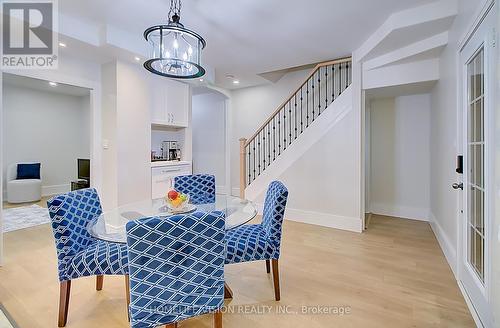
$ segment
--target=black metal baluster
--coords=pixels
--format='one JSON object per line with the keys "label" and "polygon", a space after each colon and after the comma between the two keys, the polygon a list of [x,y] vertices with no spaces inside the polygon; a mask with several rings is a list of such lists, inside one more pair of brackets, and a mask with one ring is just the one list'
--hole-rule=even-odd
{"label": "black metal baluster", "polygon": [[287,146],[287,124],[286,107],[286,103],[285,106],[283,108],[283,138],[284,142],[283,146],[283,150],[285,150]]}
{"label": "black metal baluster", "polygon": [[288,143],[289,145],[292,141],[292,118],[291,103],[291,99],[288,104],[289,106],[289,137]]}
{"label": "black metal baluster", "polygon": [[270,136],[271,122],[269,122],[267,132],[268,130],[268,166],[270,165],[271,159],[271,140]]}
{"label": "black metal baluster", "polygon": [[267,125],[262,129],[263,137],[263,171],[265,170],[266,166],[266,127],[268,127],[268,125]]}
{"label": "black metal baluster", "polygon": [[327,108],[329,104],[328,101],[328,66],[325,66],[325,109]]}
{"label": "black metal baluster", "polygon": [[340,96],[341,92],[342,92],[341,87],[342,89],[341,75],[342,77],[342,66],[343,65],[339,64],[339,91],[338,95]]}
{"label": "black metal baluster", "polygon": [[311,122],[313,122],[315,118],[315,94],[314,77],[314,73],[311,79],[312,87],[311,95],[312,97],[312,118]]}
{"label": "black metal baluster", "polygon": [[275,123],[276,117],[273,117],[273,161],[275,160],[276,156],[276,121]]}
{"label": "black metal baluster", "polygon": [[282,154],[281,153],[281,124],[280,115],[281,109],[278,113],[278,155]]}
{"label": "black metal baluster", "polygon": [[332,72],[331,76],[332,82],[332,103],[335,99],[335,77],[334,79],[335,71],[335,64],[333,64],[332,67]]}
{"label": "black metal baluster", "polygon": [[351,84],[351,80],[350,78],[351,74],[349,73],[351,73],[352,65],[350,67],[349,62],[347,62],[347,68],[346,72],[347,76],[347,83],[346,88]]}
{"label": "black metal baluster", "polygon": [[248,174],[248,184],[252,183],[251,182],[251,151],[250,144],[248,144],[248,172],[247,170]]}
{"label": "black metal baluster", "polygon": [[321,113],[321,82],[320,78],[321,74],[321,67],[319,67],[318,72],[318,117]]}
{"label": "black metal baluster", "polygon": [[258,144],[257,148],[258,160],[257,158],[258,170],[258,174],[259,176],[261,172],[260,167],[261,169],[261,152],[260,145],[261,147],[260,135],[260,131],[257,136],[257,140]]}
{"label": "black metal baluster", "polygon": [[300,114],[301,124],[300,122],[301,131],[300,133],[304,132],[303,131],[303,84],[301,87],[300,93],[301,92],[300,99],[301,103],[300,106],[300,110],[301,116]]}
{"label": "black metal baluster", "polygon": [[309,80],[307,80],[306,95],[306,129],[309,125]]}
{"label": "black metal baluster", "polygon": [[294,103],[295,119],[295,129],[294,127],[295,133],[295,140],[297,137],[297,121],[298,123],[297,118],[297,93],[295,93],[294,96]]}
{"label": "black metal baluster", "polygon": [[256,176],[255,178],[256,170],[256,161],[255,163],[256,157],[256,152],[255,141],[255,137],[253,140],[253,180],[255,180]]}

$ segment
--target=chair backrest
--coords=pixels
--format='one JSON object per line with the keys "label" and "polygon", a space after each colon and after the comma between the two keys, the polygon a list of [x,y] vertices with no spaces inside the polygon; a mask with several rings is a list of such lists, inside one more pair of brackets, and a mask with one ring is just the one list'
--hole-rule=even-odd
{"label": "chair backrest", "polygon": [[67,280],[66,273],[66,268],[69,261],[79,252],[96,240],[88,233],[87,228],[90,222],[99,216],[102,212],[100,200],[97,191],[92,188],[87,189],[82,189],[57,196],[47,201],[48,209],[52,224],[53,233],[55,238],[58,261],[59,279],[62,281]]}
{"label": "chair backrest", "polygon": [[205,213],[200,211],[191,214],[166,217],[152,217],[128,222],[126,226],[130,277],[130,315],[132,327],[154,327],[179,321],[194,316],[215,311],[222,307],[224,299],[225,221],[224,213],[220,212]]}
{"label": "chair backrest", "polygon": [[[9,181],[16,180],[17,178],[17,168],[18,164],[36,164],[41,162],[22,162],[20,163],[15,163],[8,165],[6,175],[6,179],[7,183]],[[40,171],[40,176],[42,173],[40,169]]]}
{"label": "chair backrest", "polygon": [[288,191],[284,184],[278,181],[274,181],[269,184],[264,204],[262,226],[269,239],[278,247],[280,247],[282,226],[288,194]]}
{"label": "chair backrest", "polygon": [[190,202],[194,204],[198,204],[215,203],[215,176],[206,174],[196,174],[194,175],[190,175],[178,176],[174,178],[174,188],[178,191],[190,195]]}

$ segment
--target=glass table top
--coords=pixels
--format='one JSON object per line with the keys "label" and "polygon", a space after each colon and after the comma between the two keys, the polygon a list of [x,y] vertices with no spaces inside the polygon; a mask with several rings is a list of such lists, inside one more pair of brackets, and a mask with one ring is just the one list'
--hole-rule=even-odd
{"label": "glass table top", "polygon": [[[89,233],[94,237],[106,241],[120,243],[126,243],[126,234],[125,227],[127,222],[132,220],[154,216],[167,217],[175,214],[168,212],[165,199],[161,199],[147,200],[124,205],[103,213],[89,224],[88,229]],[[197,204],[195,211],[209,212],[217,210],[224,212],[226,216],[225,229],[230,230],[246,223],[253,219],[257,214],[256,208],[252,202],[237,197],[224,195],[216,195],[216,199],[215,203],[203,204]]]}

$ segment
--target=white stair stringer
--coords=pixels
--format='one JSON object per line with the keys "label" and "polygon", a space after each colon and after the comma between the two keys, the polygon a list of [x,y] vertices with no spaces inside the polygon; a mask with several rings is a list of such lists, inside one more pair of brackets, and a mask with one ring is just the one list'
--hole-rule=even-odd
{"label": "white stair stringer", "polygon": [[337,124],[352,110],[352,86],[349,87],[343,91],[341,95],[337,98],[305,129],[303,133],[286,148],[277,159],[270,164],[245,190],[245,197],[250,200],[254,201],[265,192],[270,182],[277,179],[298,160],[316,143],[320,140]]}

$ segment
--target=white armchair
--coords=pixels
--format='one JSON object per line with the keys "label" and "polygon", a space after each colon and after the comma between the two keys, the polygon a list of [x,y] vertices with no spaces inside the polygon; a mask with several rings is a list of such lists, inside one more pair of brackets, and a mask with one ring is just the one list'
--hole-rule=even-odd
{"label": "white armchair", "polygon": [[41,200],[42,179],[17,179],[17,164],[12,164],[8,166],[6,177],[7,187],[7,203],[16,203],[33,202]]}

